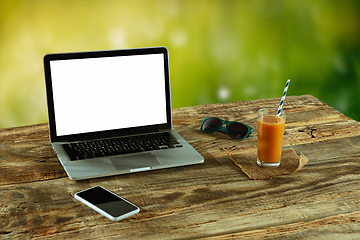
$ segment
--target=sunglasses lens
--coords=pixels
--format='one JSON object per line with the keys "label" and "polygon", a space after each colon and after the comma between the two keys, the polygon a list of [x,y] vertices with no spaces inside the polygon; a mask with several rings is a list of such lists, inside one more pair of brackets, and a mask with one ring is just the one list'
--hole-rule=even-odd
{"label": "sunglasses lens", "polygon": [[205,120],[202,126],[202,129],[200,129],[204,132],[209,133],[216,131],[217,128],[221,125],[221,121],[219,119],[211,118],[206,120]]}
{"label": "sunglasses lens", "polygon": [[239,138],[244,138],[247,133],[248,133],[248,129],[245,125],[238,123],[230,123],[228,126],[228,133],[231,137],[241,139]]}

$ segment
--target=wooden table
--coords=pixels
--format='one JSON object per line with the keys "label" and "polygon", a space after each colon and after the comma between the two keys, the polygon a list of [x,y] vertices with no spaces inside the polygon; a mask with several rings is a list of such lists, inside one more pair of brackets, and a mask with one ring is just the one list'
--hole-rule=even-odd
{"label": "wooden table", "polygon": [[[47,124],[5,129],[0,130],[0,239],[7,239],[113,239],[141,239],[183,239],[205,238],[234,239],[271,238],[294,239],[349,239],[360,238],[360,123],[349,118],[309,94],[303,96],[287,96],[284,108],[287,112],[287,120],[283,147],[294,149],[305,154],[309,161],[299,172],[266,180],[250,180],[229,158],[227,154],[256,151],[256,125],[257,109],[265,107],[276,107],[280,98],[206,105],[177,109],[173,111],[174,128],[205,157],[205,163],[197,165],[80,181],[72,181],[66,175],[49,143]],[[73,196],[75,192],[100,184],[141,207],[140,213],[119,222],[112,222],[76,200]],[[214,116],[232,120],[237,120],[253,127],[255,133],[252,137],[242,141],[234,140],[222,133],[204,134],[199,129],[201,119],[207,116]]]}

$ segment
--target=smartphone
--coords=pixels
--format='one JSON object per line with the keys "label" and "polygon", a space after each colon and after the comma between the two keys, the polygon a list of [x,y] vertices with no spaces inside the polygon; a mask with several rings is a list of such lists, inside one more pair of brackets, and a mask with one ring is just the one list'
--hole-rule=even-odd
{"label": "smartphone", "polygon": [[91,208],[96,211],[113,221],[118,221],[128,217],[135,214],[141,210],[137,206],[122,198],[108,190],[100,186],[97,186],[75,193],[75,198]]}

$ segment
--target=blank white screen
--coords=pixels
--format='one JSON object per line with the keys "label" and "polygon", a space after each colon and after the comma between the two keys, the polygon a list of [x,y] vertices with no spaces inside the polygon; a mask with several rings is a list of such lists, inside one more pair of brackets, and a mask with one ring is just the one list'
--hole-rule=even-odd
{"label": "blank white screen", "polygon": [[126,128],[166,123],[166,103],[165,82],[164,61],[163,54],[151,54],[147,55],[124,56],[67,60],[50,61],[53,92],[55,117],[57,136]]}

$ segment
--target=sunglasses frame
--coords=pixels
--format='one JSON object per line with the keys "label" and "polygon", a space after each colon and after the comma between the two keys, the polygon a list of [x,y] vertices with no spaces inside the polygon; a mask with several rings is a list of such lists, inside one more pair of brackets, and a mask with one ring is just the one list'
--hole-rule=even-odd
{"label": "sunglasses frame", "polygon": [[[207,117],[202,119],[202,123],[200,129],[202,132],[206,133],[210,133],[219,132],[227,134],[230,137],[234,139],[241,140],[242,140],[250,136],[253,132],[253,128],[243,123],[234,121],[229,121],[225,120],[215,117]],[[240,138],[236,138],[230,135],[229,134],[228,128],[231,123],[235,123],[240,124],[246,127],[248,130],[244,137]],[[216,119],[221,121],[221,123],[214,131],[206,132],[202,130],[204,123],[204,122],[209,119]],[[225,123],[226,127],[224,125]]]}

